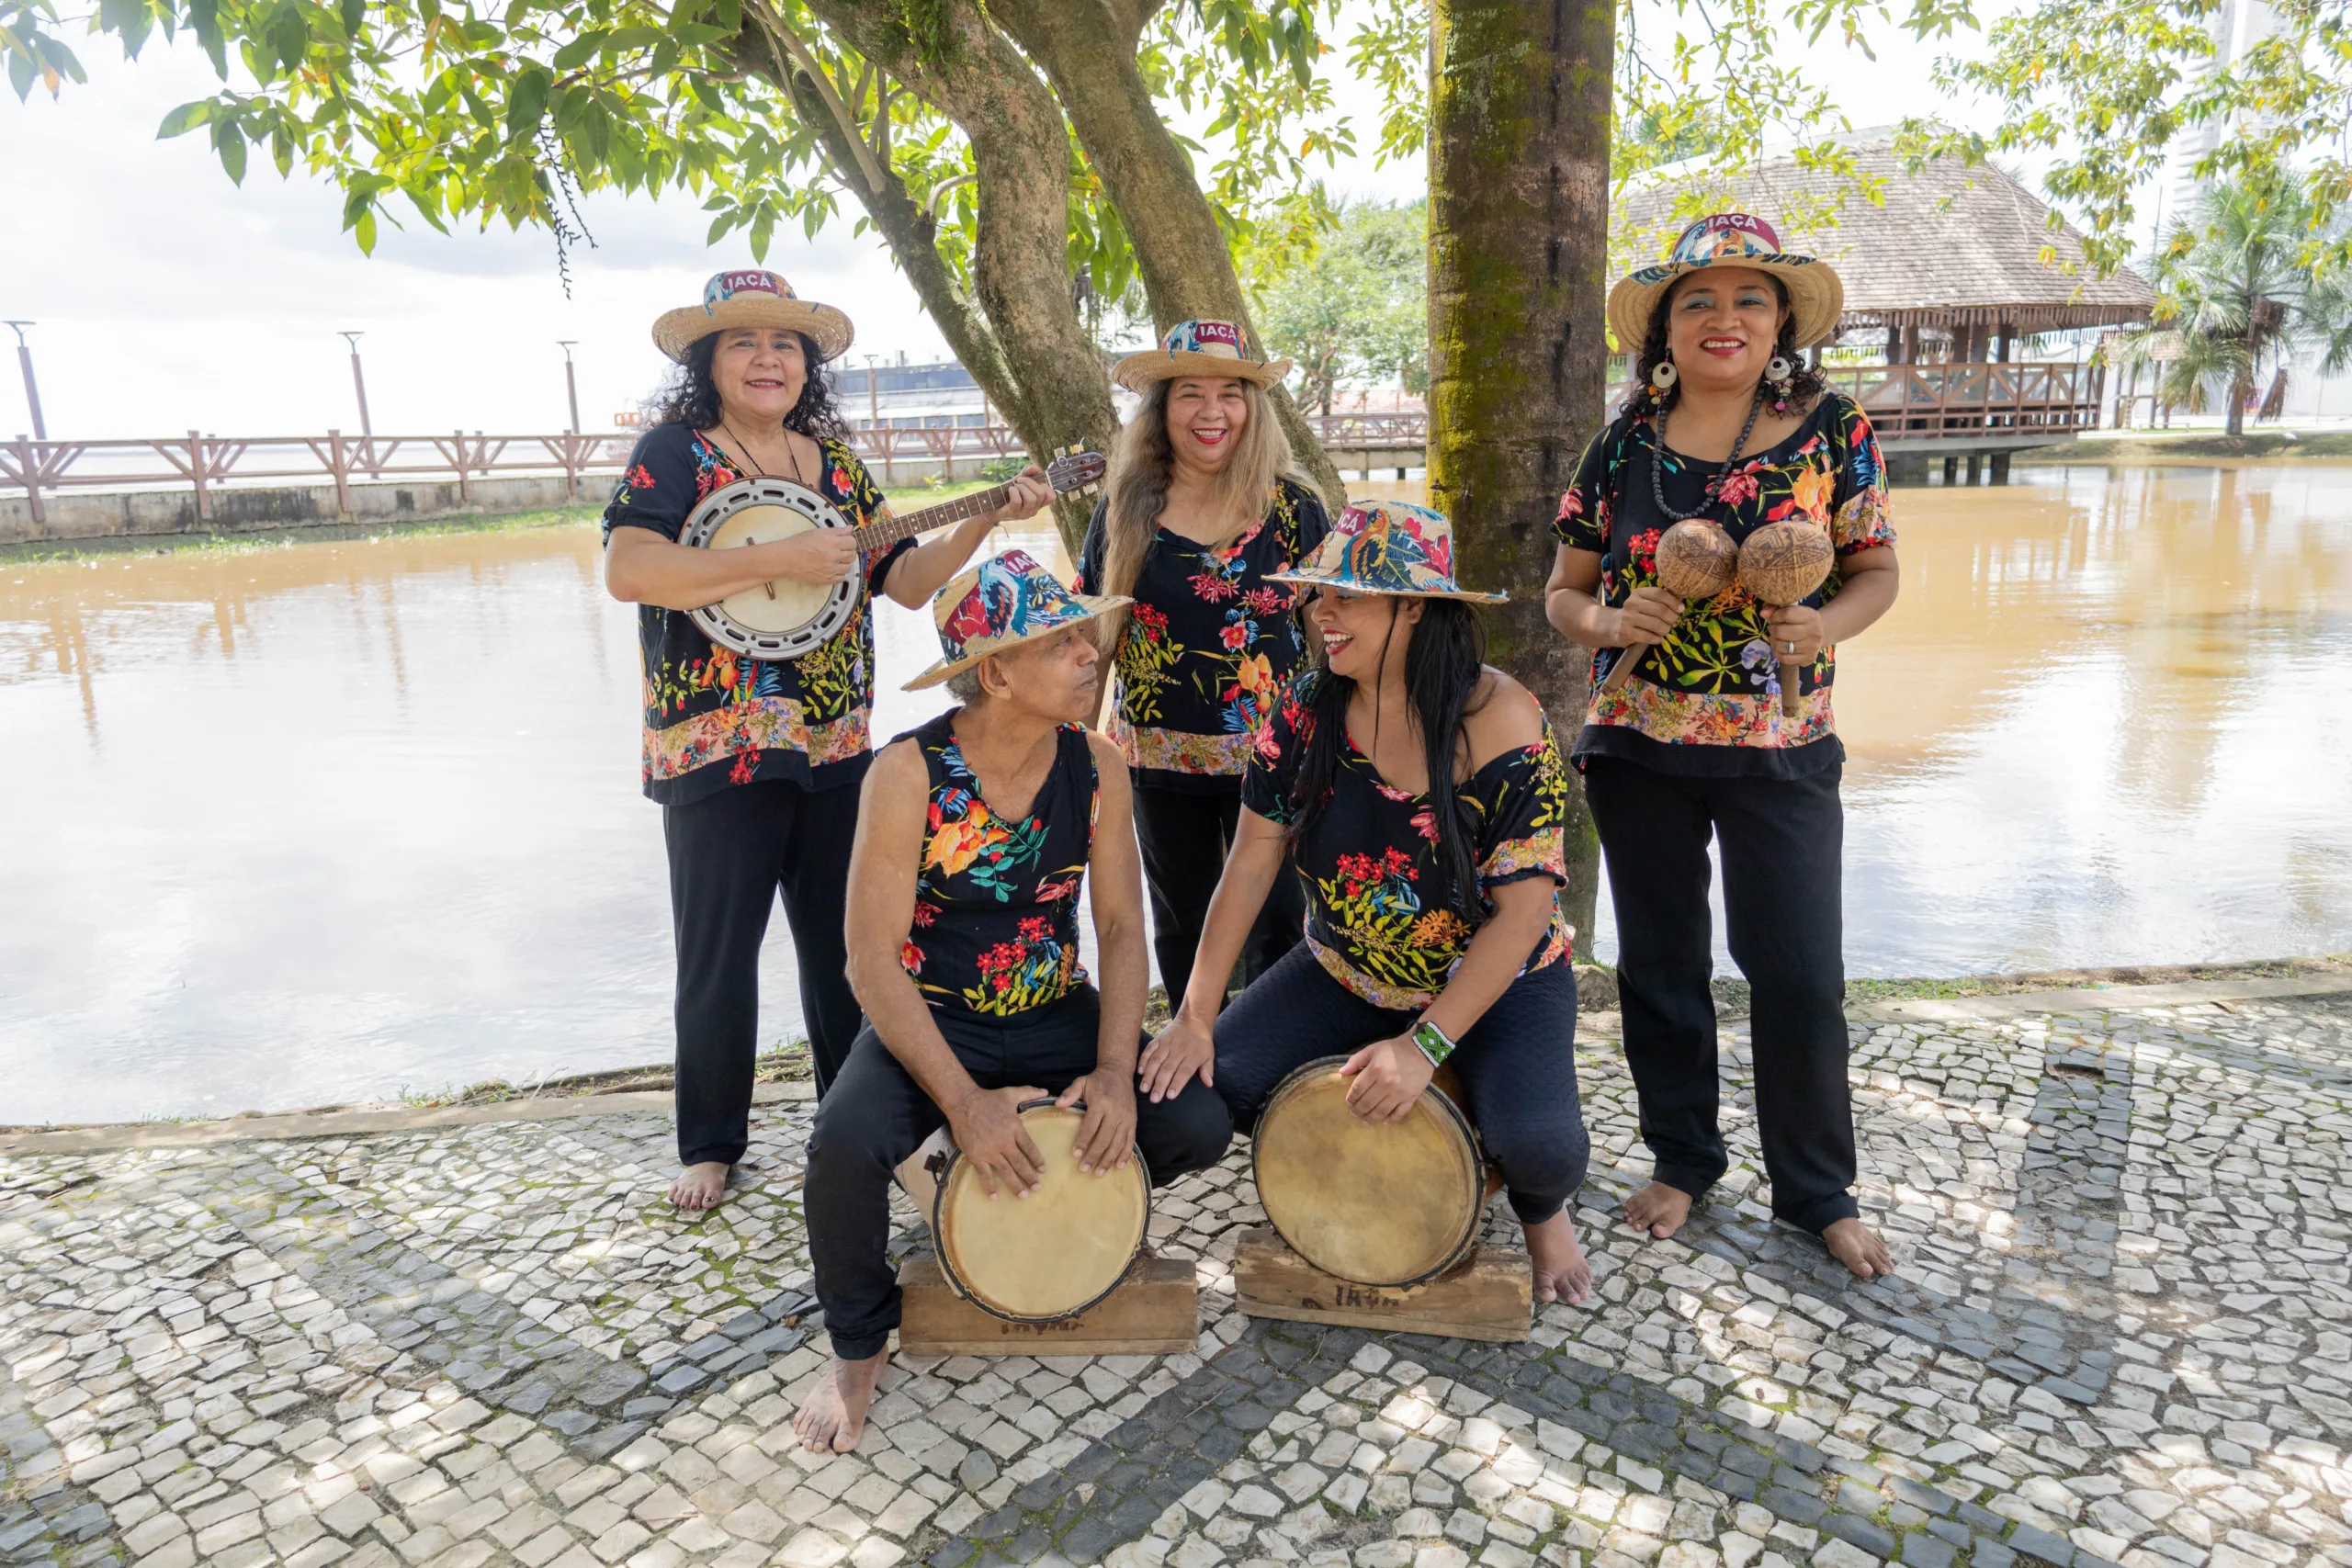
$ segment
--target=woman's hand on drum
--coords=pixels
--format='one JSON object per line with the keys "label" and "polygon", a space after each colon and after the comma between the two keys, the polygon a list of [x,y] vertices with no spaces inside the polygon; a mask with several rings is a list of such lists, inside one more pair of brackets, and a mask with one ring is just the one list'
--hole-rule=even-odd
{"label": "woman's hand on drum", "polygon": [[1138,1080],[1142,1089],[1155,1103],[1176,1098],[1196,1072],[1204,1085],[1213,1087],[1215,1055],[1213,1025],[1200,1023],[1181,1010],[1168,1027],[1145,1048],[1138,1064]]}
{"label": "woman's hand on drum", "polygon": [[797,582],[822,586],[844,581],[856,569],[859,553],[852,529],[818,527],[769,546],[780,562],[775,575]]}
{"label": "woman's hand on drum", "polygon": [[1019,1119],[1016,1108],[1028,1101],[1046,1097],[1040,1088],[1023,1086],[992,1090],[974,1089],[947,1111],[951,1131],[962,1157],[978,1167],[985,1191],[992,1198],[1008,1187],[1016,1197],[1024,1197],[1040,1186],[1046,1162]]}
{"label": "woman's hand on drum", "polygon": [[1652,585],[1635,589],[1625,604],[1615,609],[1615,625],[1611,646],[1661,643],[1678,621],[1685,605],[1681,599],[1662,587]]}
{"label": "woman's hand on drum", "polygon": [[1808,666],[1820,655],[1825,640],[1819,611],[1802,604],[1770,609],[1766,614],[1770,626],[1771,651],[1781,661]]}
{"label": "woman's hand on drum", "polygon": [[1123,1168],[1133,1156],[1137,1117],[1134,1089],[1124,1070],[1096,1072],[1074,1080],[1057,1100],[1057,1104],[1066,1108],[1082,1101],[1087,1109],[1074,1148],[1081,1172],[1097,1176]]}
{"label": "woman's hand on drum", "polygon": [[1342,1075],[1356,1078],[1346,1098],[1354,1113],[1367,1122],[1376,1123],[1399,1122],[1409,1112],[1430,1083],[1435,1070],[1427,1056],[1408,1035],[1374,1043],[1352,1055],[1340,1070]]}

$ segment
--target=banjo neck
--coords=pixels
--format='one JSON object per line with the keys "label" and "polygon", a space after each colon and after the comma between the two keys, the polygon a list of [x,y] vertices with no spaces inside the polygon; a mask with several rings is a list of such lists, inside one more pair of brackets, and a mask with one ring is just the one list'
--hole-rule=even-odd
{"label": "banjo neck", "polygon": [[902,515],[896,515],[854,529],[854,536],[861,551],[873,555],[900,541],[982,514],[1004,503],[1012,494],[1011,484],[1003,484]]}

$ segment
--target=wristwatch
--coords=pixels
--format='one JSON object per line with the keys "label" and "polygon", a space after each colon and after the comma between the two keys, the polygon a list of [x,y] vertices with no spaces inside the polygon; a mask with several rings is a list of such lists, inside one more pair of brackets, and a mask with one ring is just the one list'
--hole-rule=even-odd
{"label": "wristwatch", "polygon": [[1421,1019],[1414,1026],[1410,1034],[1414,1042],[1433,1067],[1442,1066],[1457,1048],[1457,1043],[1427,1019]]}

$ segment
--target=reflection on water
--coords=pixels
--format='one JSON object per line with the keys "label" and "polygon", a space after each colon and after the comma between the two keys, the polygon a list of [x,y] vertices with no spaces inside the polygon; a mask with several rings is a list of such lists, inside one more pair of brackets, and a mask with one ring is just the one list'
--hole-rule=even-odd
{"label": "reflection on water", "polygon": [[[594,529],[574,527],[0,567],[0,807],[13,829],[0,870],[0,1122],[96,1119],[297,1105],[658,1060],[669,1053],[670,942],[658,812],[638,794],[634,623],[602,592]],[[2328,678],[2352,662],[2352,468],[2267,466],[2226,469],[2043,469],[2012,489],[1898,491],[1906,585],[1895,615],[1847,651],[1838,703],[1849,750],[1847,953],[1856,974],[2267,956],[2352,946],[2352,777],[2327,719]],[[936,652],[926,615],[881,606],[882,736],[936,712],[944,695],[895,691]],[[787,942],[765,955],[763,1041],[798,1031]]]}

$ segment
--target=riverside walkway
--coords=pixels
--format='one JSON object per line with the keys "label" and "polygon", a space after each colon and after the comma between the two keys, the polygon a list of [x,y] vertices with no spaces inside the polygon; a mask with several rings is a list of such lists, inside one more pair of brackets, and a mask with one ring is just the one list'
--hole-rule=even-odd
{"label": "riverside walkway", "polygon": [[[956,1359],[899,1364],[857,1454],[803,1455],[789,1418],[821,1361],[796,1195],[810,1104],[772,1098],[757,1111],[750,1184],[697,1224],[668,1213],[669,1118],[643,1098],[396,1116],[376,1123],[146,1128],[0,1141],[0,1562],[242,1568],[651,1568],[1057,1562],[1161,1568],[1273,1562],[1332,1568],[2352,1568],[2352,984],[2339,978],[1879,1006],[1855,1015],[1865,1210],[1898,1248],[1898,1278],[1863,1287],[1767,1219],[1746,1097],[1728,1108],[1735,1171],[1677,1241],[1633,1236],[1611,1219],[1646,1168],[1611,1015],[1592,1018],[1579,1055],[1596,1154],[1577,1219],[1600,1280],[1594,1303],[1539,1309],[1533,1340],[1506,1347],[1247,1320],[1230,1308],[1235,1233],[1260,1219],[1245,1152],[1160,1195],[1153,1227],[1159,1252],[1198,1259],[1204,1320],[1196,1353],[1169,1358]],[[1743,1025],[1731,1022],[1726,1077],[1745,1080]],[[899,1247],[922,1245],[903,1209]]]}

